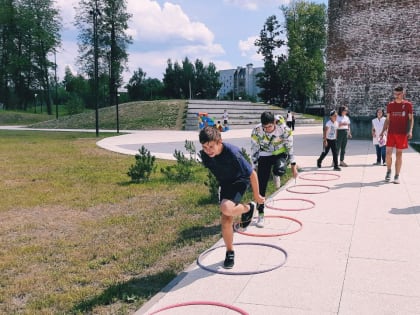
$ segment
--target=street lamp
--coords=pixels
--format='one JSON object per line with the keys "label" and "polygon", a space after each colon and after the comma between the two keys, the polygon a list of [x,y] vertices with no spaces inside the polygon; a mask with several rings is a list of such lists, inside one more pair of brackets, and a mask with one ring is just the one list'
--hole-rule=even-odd
{"label": "street lamp", "polygon": [[117,129],[117,133],[119,133],[119,106],[118,108],[119,102],[119,97],[120,95],[117,90],[116,97],[116,117]]}
{"label": "street lamp", "polygon": [[37,99],[38,94],[36,93],[34,94],[35,100],[35,104],[34,108],[35,108],[34,112],[36,113]]}
{"label": "street lamp", "polygon": [[98,8],[98,4],[97,0],[95,0],[95,8],[89,12],[92,15],[93,19],[93,30],[94,52],[94,88],[95,110],[95,119],[96,137],[100,136],[99,135],[99,128],[98,105],[98,93],[99,95],[98,87],[99,89],[98,80],[98,61],[99,57],[98,46],[98,36],[97,31],[98,15],[102,15],[101,14]]}

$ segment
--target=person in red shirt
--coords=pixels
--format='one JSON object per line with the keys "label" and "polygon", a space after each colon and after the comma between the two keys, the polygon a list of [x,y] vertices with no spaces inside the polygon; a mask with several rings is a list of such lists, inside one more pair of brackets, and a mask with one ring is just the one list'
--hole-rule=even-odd
{"label": "person in red shirt", "polygon": [[379,136],[381,139],[386,131],[387,132],[386,153],[386,160],[387,170],[385,179],[388,183],[391,179],[392,155],[394,146],[396,149],[395,171],[394,182],[396,184],[400,184],[399,177],[402,164],[402,154],[403,150],[408,148],[408,139],[412,139],[412,134],[414,123],[412,103],[404,99],[404,95],[405,95],[403,87],[399,86],[394,89],[394,96],[395,100],[387,105],[387,114],[383,129]]}

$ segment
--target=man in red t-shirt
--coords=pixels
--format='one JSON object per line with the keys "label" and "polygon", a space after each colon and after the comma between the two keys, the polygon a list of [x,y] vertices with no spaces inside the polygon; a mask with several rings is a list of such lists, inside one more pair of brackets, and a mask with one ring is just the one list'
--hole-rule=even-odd
{"label": "man in red t-shirt", "polygon": [[395,169],[394,184],[400,184],[399,178],[402,162],[402,154],[403,150],[408,148],[408,139],[412,139],[412,133],[414,124],[412,103],[404,99],[404,95],[405,95],[403,87],[399,86],[394,89],[394,96],[395,100],[387,105],[387,117],[382,131],[379,135],[381,139],[385,133],[387,133],[386,152],[386,159],[387,171],[385,179],[389,183],[391,176],[392,158],[393,148],[396,147],[396,154]]}

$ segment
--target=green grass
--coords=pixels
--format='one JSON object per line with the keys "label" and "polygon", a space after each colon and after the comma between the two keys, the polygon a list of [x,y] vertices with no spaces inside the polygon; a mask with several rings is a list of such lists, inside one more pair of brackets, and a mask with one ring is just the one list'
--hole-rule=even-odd
{"label": "green grass", "polygon": [[0,125],[26,125],[33,124],[44,121],[52,119],[53,116],[50,116],[44,113],[45,114],[38,114],[26,112],[14,111],[10,111],[0,110]]}
{"label": "green grass", "polygon": [[[158,101],[136,102],[127,103],[119,105],[119,124],[120,130],[167,129],[173,129],[178,130],[182,129],[184,120],[184,113],[186,110],[186,100],[160,100]],[[95,129],[95,111],[89,111],[83,113],[69,116],[59,117],[59,120],[54,119],[40,123],[32,124],[31,127],[38,128]],[[116,129],[116,107],[113,106],[99,109],[98,115],[99,129]]]}
{"label": "green grass", "polygon": [[[18,132],[0,131],[0,170],[2,177],[0,184],[0,219],[1,224],[0,238],[0,313],[39,314],[129,313],[137,309],[148,299],[165,285],[179,272],[196,259],[197,255],[212,244],[220,237],[219,212],[216,204],[207,204],[208,194],[205,184],[206,170],[200,168],[192,182],[178,183],[168,182],[158,171],[147,184],[131,184],[126,173],[130,165],[134,163],[134,157],[108,152],[97,147],[91,134],[75,133]],[[158,169],[171,162],[158,161]]]}

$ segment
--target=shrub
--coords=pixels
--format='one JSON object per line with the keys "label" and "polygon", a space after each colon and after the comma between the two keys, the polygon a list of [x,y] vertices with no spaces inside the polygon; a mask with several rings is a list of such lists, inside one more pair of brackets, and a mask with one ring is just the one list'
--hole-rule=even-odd
{"label": "shrub", "polygon": [[127,173],[128,176],[130,176],[132,181],[137,183],[141,181],[149,180],[151,174],[156,171],[155,160],[155,156],[152,156],[148,150],[143,146],[139,150],[139,154],[135,155],[136,162],[132,165]]}
{"label": "shrub", "polygon": [[196,149],[193,141],[186,140],[184,145],[186,149],[190,156],[188,159],[181,151],[175,150],[174,155],[173,155],[177,161],[175,165],[168,166],[164,168],[161,168],[161,172],[169,179],[181,182],[182,181],[188,181],[194,178],[194,167],[198,165],[198,162],[196,156]]}
{"label": "shrub", "polygon": [[219,202],[219,184],[215,176],[209,170],[207,176],[207,181],[204,182],[204,183],[208,188],[210,196],[210,200],[215,203]]}

